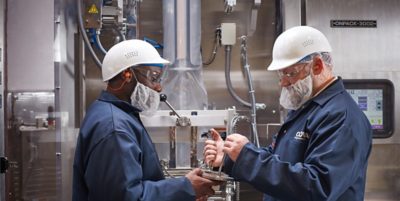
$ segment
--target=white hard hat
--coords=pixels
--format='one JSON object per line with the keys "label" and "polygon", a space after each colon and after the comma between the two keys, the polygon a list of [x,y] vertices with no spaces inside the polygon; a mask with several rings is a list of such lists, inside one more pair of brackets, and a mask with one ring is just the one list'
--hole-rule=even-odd
{"label": "white hard hat", "polygon": [[273,48],[272,63],[268,66],[268,70],[271,71],[283,69],[288,67],[298,62],[305,57],[313,53],[320,52],[331,52],[332,49],[326,37],[318,30],[314,28],[307,26],[298,26],[289,29],[282,33],[276,40]]}
{"label": "white hard hat", "polygon": [[102,67],[102,73],[103,81],[107,81],[126,69],[133,66],[145,64],[168,64],[169,62],[161,57],[155,48],[149,43],[142,40],[133,39],[123,41],[113,46],[106,54],[103,60]]}

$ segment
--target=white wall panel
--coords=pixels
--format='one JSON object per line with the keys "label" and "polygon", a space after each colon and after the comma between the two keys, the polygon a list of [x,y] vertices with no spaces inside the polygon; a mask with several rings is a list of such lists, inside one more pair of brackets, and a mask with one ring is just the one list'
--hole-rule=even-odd
{"label": "white wall panel", "polygon": [[54,34],[54,0],[42,0],[38,1],[26,0],[13,0],[7,2],[7,49],[8,91],[41,91],[54,89],[54,50],[53,46]]}

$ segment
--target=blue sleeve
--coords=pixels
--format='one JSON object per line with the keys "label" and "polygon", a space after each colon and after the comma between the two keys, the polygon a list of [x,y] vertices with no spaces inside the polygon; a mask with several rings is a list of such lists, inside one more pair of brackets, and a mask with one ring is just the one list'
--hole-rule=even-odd
{"label": "blue sleeve", "polygon": [[[340,195],[351,186],[360,174],[360,170],[365,170],[369,151],[369,146],[356,136],[366,131],[362,129],[358,130],[348,125],[344,119],[346,117],[333,117],[323,121],[310,141],[304,156],[304,162],[291,163],[281,160],[279,155],[274,155],[267,149],[259,149],[249,143],[244,146],[232,168],[232,176],[236,179],[248,182],[260,191],[272,196],[277,199],[288,200],[337,200]],[[287,151],[291,151],[289,147]]]}
{"label": "blue sleeve", "polygon": [[[88,200],[105,201],[112,201],[116,200],[121,201],[149,201],[162,200],[166,201],[173,200],[195,200],[195,194],[190,182],[186,177],[170,179],[153,180],[143,180],[141,161],[142,153],[138,144],[134,138],[126,134],[120,133],[113,133],[108,136],[98,143],[91,153],[87,163],[87,172],[83,173],[88,187],[94,189],[88,189],[89,193]],[[158,164],[158,161],[153,162]]]}

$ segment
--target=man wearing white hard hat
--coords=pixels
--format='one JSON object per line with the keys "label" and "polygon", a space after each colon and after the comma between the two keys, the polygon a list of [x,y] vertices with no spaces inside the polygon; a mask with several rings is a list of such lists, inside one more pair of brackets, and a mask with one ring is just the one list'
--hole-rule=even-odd
{"label": "man wearing white hard hat", "polygon": [[[229,135],[224,143],[216,131],[212,133],[213,139],[206,142],[205,153],[206,162],[211,163],[216,166],[224,163],[224,170],[237,180],[247,182],[260,191],[264,193],[264,201],[291,201],[295,200],[314,201],[364,201],[364,196],[368,158],[371,150],[372,134],[371,126],[367,118],[344,88],[342,79],[333,75],[332,67],[331,47],[326,37],[317,29],[307,26],[298,26],[285,31],[276,39],[273,49],[273,59],[267,70],[277,72],[280,79],[281,92],[280,104],[289,111],[285,121],[268,148],[258,148],[250,142],[245,136],[238,134]],[[222,161],[223,151],[229,156],[226,160]]]}
{"label": "man wearing white hard hat", "polygon": [[161,89],[160,81],[163,65],[169,62],[161,57],[152,45],[142,40],[127,40],[113,46],[106,54],[102,66],[102,73],[103,81],[107,82],[107,89],[101,92],[100,97],[89,107],[81,126],[77,143],[74,162],[73,187],[73,201],[149,201],[162,200],[166,201],[203,199],[214,193],[212,186],[216,183],[201,177],[201,169],[195,169],[188,173],[185,177],[165,179],[152,141],[142,123],[138,114],[151,115],[157,110],[160,99],[159,93]]}

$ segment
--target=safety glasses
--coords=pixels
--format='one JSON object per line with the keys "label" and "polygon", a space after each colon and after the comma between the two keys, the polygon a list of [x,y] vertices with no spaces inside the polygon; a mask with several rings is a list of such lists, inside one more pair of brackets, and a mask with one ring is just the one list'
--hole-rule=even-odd
{"label": "safety glasses", "polygon": [[294,66],[294,70],[290,72],[284,72],[283,70],[279,70],[278,73],[279,79],[281,80],[285,78],[290,79],[290,80],[293,79],[297,78],[298,76],[305,67],[309,64],[311,63],[302,63],[299,65]]}
{"label": "safety glasses", "polygon": [[153,69],[147,69],[140,67],[133,69],[135,73],[136,74],[141,76],[152,83],[160,83],[161,81],[162,75],[162,71],[159,67],[157,70]]}

